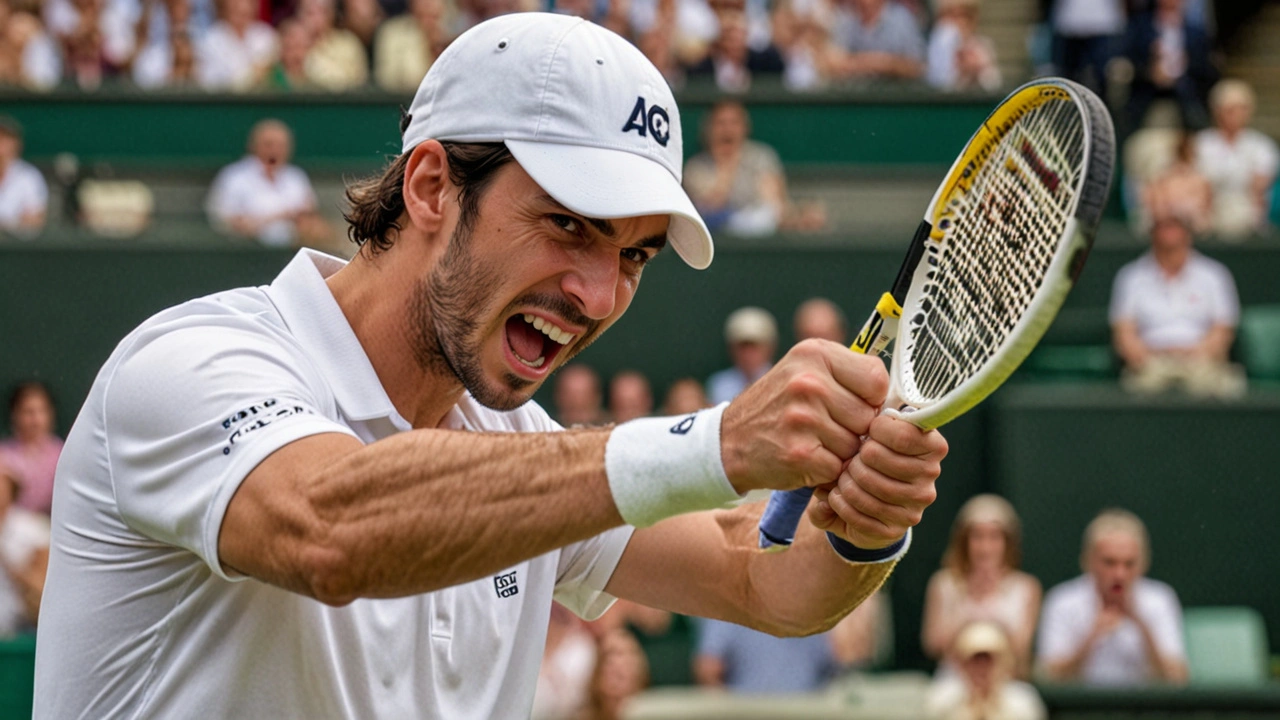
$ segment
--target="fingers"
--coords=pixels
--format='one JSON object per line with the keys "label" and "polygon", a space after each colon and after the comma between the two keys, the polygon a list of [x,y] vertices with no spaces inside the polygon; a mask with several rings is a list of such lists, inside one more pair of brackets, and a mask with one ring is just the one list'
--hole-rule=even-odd
{"label": "fingers", "polygon": [[839,385],[872,407],[879,408],[885,401],[889,386],[888,374],[883,361],[876,355],[864,355],[833,343],[825,343],[823,348],[829,364],[831,374]]}
{"label": "fingers", "polygon": [[867,434],[868,439],[891,453],[928,460],[936,463],[941,461],[948,452],[948,445],[941,433],[935,430],[926,431],[919,428],[909,422],[884,415],[879,415],[871,420]]}

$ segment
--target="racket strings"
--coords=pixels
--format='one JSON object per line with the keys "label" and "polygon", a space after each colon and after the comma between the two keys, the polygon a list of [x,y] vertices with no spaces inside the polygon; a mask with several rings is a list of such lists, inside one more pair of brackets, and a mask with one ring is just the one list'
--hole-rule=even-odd
{"label": "racket strings", "polygon": [[1084,138],[1082,114],[1071,100],[1050,101],[1026,112],[1006,132],[965,190],[948,200],[951,225],[942,243],[930,242],[925,260],[930,271],[917,308],[909,309],[902,353],[904,401],[920,407],[946,394],[977,373],[1004,344],[1042,286],[1072,213],[1083,170]]}

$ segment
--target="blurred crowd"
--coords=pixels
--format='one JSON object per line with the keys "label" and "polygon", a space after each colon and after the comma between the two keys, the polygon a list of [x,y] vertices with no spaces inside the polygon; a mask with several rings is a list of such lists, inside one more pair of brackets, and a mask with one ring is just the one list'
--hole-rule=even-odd
{"label": "blurred crowd", "polygon": [[995,89],[1002,83],[991,42],[976,34],[978,0],[939,0],[931,7],[917,0],[479,0],[0,0],[0,83],[45,90],[65,83],[88,91],[108,83],[144,88],[181,87],[237,92],[265,89],[335,91],[371,86],[397,92],[412,92],[435,57],[459,34],[476,23],[500,14],[525,10],[546,10],[589,18],[631,39],[677,87],[687,79],[704,78],[727,92],[745,91],[756,76],[769,76],[793,90],[810,90],[848,81],[923,80],[944,89]]}
{"label": "blurred crowd", "polygon": [[[1040,581],[1021,567],[1022,526],[1014,507],[1000,495],[984,494],[971,497],[958,512],[941,566],[928,582],[920,642],[937,667],[923,705],[924,717],[951,720],[987,718],[1041,720],[1048,714],[1031,681],[1114,687],[1186,683],[1188,674],[1181,606],[1173,587],[1145,575],[1150,564],[1150,541],[1143,521],[1124,509],[1104,509],[1082,532],[1081,575],[1044,592]],[[623,601],[598,620],[586,622],[557,607],[553,613],[534,719],[616,718],[627,698],[650,686],[686,682],[736,693],[813,693],[848,675],[887,665],[886,648],[892,646],[890,606],[882,590],[827,633],[805,638],[779,638],[718,620],[688,618]],[[688,377],[673,382],[655,408],[653,389],[641,372],[625,368],[605,382],[587,363],[573,363],[559,372],[554,386],[553,411],[565,426],[605,424],[653,414],[678,415],[732,399],[767,371],[783,347],[774,315],[762,307],[738,308],[725,319],[724,338],[731,365],[704,380]],[[795,341],[848,342],[849,327],[841,308],[826,298],[811,298],[798,306],[792,320]],[[686,632],[692,637],[673,654],[663,643]]]}

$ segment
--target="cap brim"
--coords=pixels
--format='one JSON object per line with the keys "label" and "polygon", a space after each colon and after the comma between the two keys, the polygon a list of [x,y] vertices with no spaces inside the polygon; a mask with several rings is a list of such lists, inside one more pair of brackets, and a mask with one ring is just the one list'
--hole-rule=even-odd
{"label": "cap brim", "polygon": [[671,216],[667,237],[673,248],[686,263],[696,269],[704,269],[711,264],[714,252],[711,236],[693,204],[673,174],[659,163],[631,152],[597,147],[517,140],[505,140],[514,157],[535,182],[566,208],[587,217],[606,219],[666,214]]}

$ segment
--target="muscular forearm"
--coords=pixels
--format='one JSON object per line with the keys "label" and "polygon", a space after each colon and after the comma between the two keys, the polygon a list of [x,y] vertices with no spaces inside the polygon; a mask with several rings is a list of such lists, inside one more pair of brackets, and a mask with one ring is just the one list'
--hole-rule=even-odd
{"label": "muscular forearm", "polygon": [[[830,547],[824,534],[807,521],[802,521],[793,548],[783,553],[764,553],[757,549],[757,526],[764,505],[759,503],[730,510],[683,515],[636,532],[608,588],[609,592],[635,601],[683,613],[725,620],[777,635],[807,635],[827,630],[878,589],[893,569],[893,563],[852,565],[841,560]],[[652,583],[654,576],[670,577],[674,583]]]}
{"label": "muscular forearm", "polygon": [[[260,476],[261,465],[244,483],[228,511],[219,543],[221,561],[238,571],[337,605],[359,597],[393,597],[419,593],[467,582],[576,541],[586,539],[623,523],[610,493],[603,462],[607,430],[536,434],[490,434],[415,430],[366,446],[344,436],[323,435],[293,443],[267,459],[273,466]],[[290,472],[290,457],[308,457],[310,466],[327,468],[309,477]],[[269,485],[292,482],[294,492],[283,493]]]}

